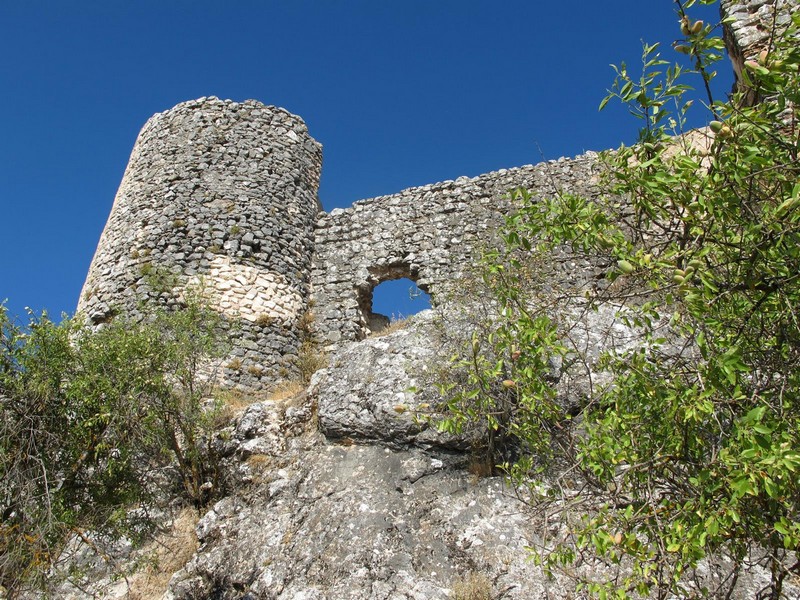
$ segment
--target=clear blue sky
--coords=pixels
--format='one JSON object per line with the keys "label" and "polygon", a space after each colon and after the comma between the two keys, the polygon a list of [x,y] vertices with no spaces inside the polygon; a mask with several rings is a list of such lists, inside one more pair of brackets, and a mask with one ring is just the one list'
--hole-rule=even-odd
{"label": "clear blue sky", "polygon": [[[232,2],[197,0],[112,0],[82,1],[0,0],[0,214],[3,242],[0,257],[0,295],[13,315],[24,315],[24,306],[57,314],[74,311],[78,296],[138,131],[150,116],[185,100],[208,95],[239,100],[251,98],[281,106],[302,117],[325,151],[320,197],[326,210],[413,186],[607,148],[635,140],[636,124],[619,106],[597,113],[598,105],[613,77],[609,63],[638,63],[642,39],[670,43],[680,34],[671,0],[560,1],[384,0],[239,0]],[[717,6],[703,9],[700,15],[718,21]],[[731,81],[726,64],[720,90],[727,91]]]}

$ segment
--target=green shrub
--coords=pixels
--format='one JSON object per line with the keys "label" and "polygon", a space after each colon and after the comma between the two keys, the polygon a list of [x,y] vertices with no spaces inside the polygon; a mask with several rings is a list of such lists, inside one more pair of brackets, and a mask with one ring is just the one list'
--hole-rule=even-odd
{"label": "green shrub", "polygon": [[[560,571],[578,580],[578,587],[601,598],[727,596],[744,570],[757,564],[765,568],[771,580],[759,597],[781,598],[785,581],[797,574],[796,552],[800,551],[800,280],[800,167],[798,152],[800,89],[799,16],[794,14],[792,26],[777,33],[759,62],[747,63],[743,81],[747,89],[724,102],[710,101],[708,144],[695,144],[692,136],[670,137],[683,132],[688,110],[686,75],[697,74],[704,89],[723,44],[708,27],[688,22],[684,51],[692,55],[693,71],[663,61],[655,46],[645,45],[642,76],[634,76],[622,65],[607,100],[619,98],[644,124],[637,144],[603,156],[605,196],[596,201],[561,193],[538,201],[524,189],[513,193],[517,210],[504,227],[502,247],[484,257],[484,279],[498,306],[498,319],[487,336],[475,335],[460,364],[472,384],[449,395],[450,414],[441,427],[456,430],[481,421],[496,443],[488,449],[517,487],[529,489],[531,505],[547,511],[555,535],[533,548],[535,560],[549,573]],[[610,348],[596,364],[585,348],[569,343],[577,314],[610,308],[641,340],[635,347]],[[535,265],[566,249],[579,259],[606,268],[607,278],[596,285],[568,285],[537,277]],[[611,378],[607,384],[592,383],[585,401],[572,412],[557,399],[552,365],[581,365],[594,376],[601,370]],[[714,564],[721,578],[702,577],[702,562]],[[748,107],[744,96],[767,99]],[[594,574],[579,567],[591,559]]]}
{"label": "green shrub", "polygon": [[212,423],[216,410],[201,403],[209,388],[197,377],[207,358],[223,351],[216,336],[218,322],[215,314],[191,300],[182,311],[153,314],[150,322],[132,323],[118,318],[92,333],[78,316],[56,324],[45,315],[32,318],[25,329],[14,324],[0,306],[0,558],[0,584],[12,592],[24,586],[41,584],[50,565],[71,538],[89,530],[102,539],[131,538],[134,542],[148,531],[147,508],[174,494],[164,488],[164,467],[173,464],[186,499],[200,506],[224,489],[214,448]]}

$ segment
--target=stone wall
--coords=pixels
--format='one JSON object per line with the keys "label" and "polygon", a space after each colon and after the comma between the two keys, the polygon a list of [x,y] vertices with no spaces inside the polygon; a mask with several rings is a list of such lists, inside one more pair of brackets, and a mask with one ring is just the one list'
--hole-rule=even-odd
{"label": "stone wall", "polygon": [[[463,178],[406,190],[397,194],[356,202],[352,208],[335,210],[320,217],[317,225],[313,280],[314,312],[320,337],[327,346],[342,340],[361,340],[381,320],[372,314],[372,289],[382,281],[404,277],[412,279],[436,301],[448,283],[460,277],[466,264],[471,264],[477,246],[491,242],[487,235],[501,220],[508,208],[504,195],[513,188],[526,187],[539,196],[563,191],[592,196],[596,191],[595,157],[589,154],[581,157],[499,171],[470,179]],[[734,67],[738,74],[744,61],[755,57],[767,44],[775,28],[785,27],[800,0],[721,0],[721,16],[733,18],[725,27],[725,35]]]}
{"label": "stone wall", "polygon": [[202,97],[151,117],[139,135],[85,283],[77,308],[97,325],[122,312],[139,316],[140,303],[178,305],[187,286],[201,287],[231,329],[235,343],[222,375],[224,383],[254,391],[292,373],[299,346],[298,324],[308,301],[314,224],[319,207],[317,193],[321,164],[321,146],[310,137],[303,120],[281,109],[250,100],[242,103]]}
{"label": "stone wall", "polygon": [[[774,32],[779,31],[787,26],[791,19],[791,13],[796,12],[800,4],[800,0],[720,0],[720,8],[722,19],[729,19],[724,28],[724,40],[734,71],[737,85],[741,85],[741,76],[745,60],[756,60],[761,50],[768,50],[769,44]],[[757,98],[751,97],[748,102],[754,102]]]}
{"label": "stone wall", "polygon": [[372,289],[383,281],[406,277],[415,281],[420,289],[430,294],[434,303],[447,291],[448,283],[459,279],[467,266],[474,262],[475,251],[482,245],[491,243],[491,233],[509,209],[508,191],[521,187],[534,190],[537,195],[553,194],[561,191],[589,195],[596,194],[597,172],[596,155],[591,153],[580,157],[502,170],[472,178],[463,177],[456,180],[407,189],[397,194],[358,201],[352,207],[321,214],[317,222],[312,280],[314,311],[317,335],[325,345],[364,338],[370,332],[372,312]]}
{"label": "stone wall", "polygon": [[[234,347],[224,363],[223,383],[253,392],[270,387],[278,380],[295,376],[305,312],[313,302],[314,329],[324,347],[362,338],[382,319],[372,314],[372,290],[382,281],[408,276],[436,302],[446,297],[450,283],[459,279],[481,245],[492,245],[491,232],[509,209],[508,190],[524,186],[540,196],[563,192],[596,195],[597,161],[593,154],[413,188],[395,194],[359,201],[351,207],[322,214],[317,197],[322,152],[299,117],[255,101],[235,102],[203,97],[152,117],[140,133],[84,286],[78,308],[96,325],[123,311],[138,316],[141,303],[177,306],[187,286],[203,287],[211,303],[225,318]],[[722,15],[734,17],[726,27],[727,42],[736,68],[762,50],[774,26],[783,25],[800,0],[721,0]],[[565,258],[556,268],[591,274],[591,265],[574,264]]]}

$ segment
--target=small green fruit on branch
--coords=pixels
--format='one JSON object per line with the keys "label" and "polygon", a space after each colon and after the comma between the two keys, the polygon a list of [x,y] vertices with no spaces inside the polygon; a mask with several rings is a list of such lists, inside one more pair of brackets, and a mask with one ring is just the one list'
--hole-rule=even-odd
{"label": "small green fruit on branch", "polygon": [[697,35],[703,30],[704,22],[701,20],[695,21],[693,24],[685,14],[680,21],[680,25],[681,31],[684,36]]}
{"label": "small green fruit on branch", "polygon": [[618,267],[621,272],[626,275],[631,274],[634,270],[634,266],[629,262],[625,260],[619,260],[617,264]]}
{"label": "small green fruit on branch", "polygon": [[730,137],[733,133],[733,132],[729,125],[719,121],[714,120],[709,123],[709,127],[713,133],[715,133],[719,138],[724,139]]}

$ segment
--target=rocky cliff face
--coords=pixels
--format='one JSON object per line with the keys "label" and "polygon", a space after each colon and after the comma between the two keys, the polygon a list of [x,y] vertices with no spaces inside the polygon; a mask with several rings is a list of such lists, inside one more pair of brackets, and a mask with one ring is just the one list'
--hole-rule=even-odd
{"label": "rocky cliff face", "polygon": [[414,448],[394,449],[378,445],[332,444],[314,435],[295,440],[280,466],[252,488],[252,495],[226,498],[202,519],[197,529],[200,548],[184,570],[173,577],[167,598],[192,598],[417,599],[448,598],[454,584],[470,572],[480,573],[508,598],[539,598],[552,584],[531,576],[525,550],[533,532],[522,507],[497,478],[475,479],[464,469],[463,459],[457,455]]}
{"label": "rocky cliff face", "polygon": [[[414,418],[415,411],[438,401],[429,370],[438,368],[465,330],[453,331],[453,315],[444,307],[414,316],[405,328],[388,335],[346,344],[332,355],[329,367],[316,374],[309,389],[285,404],[263,402],[250,406],[232,430],[226,448],[244,484],[235,494],[220,501],[197,524],[198,549],[184,568],[172,576],[165,600],[229,599],[332,600],[529,599],[564,599],[581,597],[568,577],[549,579],[530,563],[528,548],[540,543],[544,528],[551,527],[543,514],[534,513],[502,478],[486,476],[469,457],[469,439],[441,434],[427,421]],[[638,343],[635,333],[621,325],[612,306],[576,320],[574,344],[604,348],[612,331],[617,344]],[[586,371],[554,371],[565,399],[575,398],[589,382],[601,375],[591,363]],[[733,598],[752,598],[766,582],[766,573],[750,572],[740,583]],[[699,577],[714,577],[712,568],[703,568]],[[593,574],[601,578],[615,575],[598,571]],[[595,569],[588,561],[577,568]],[[800,587],[787,591],[800,597]]]}
{"label": "rocky cliff face", "polygon": [[[415,410],[437,399],[425,371],[440,366],[450,341],[441,335],[441,324],[453,318],[441,309],[416,315],[405,328],[385,336],[345,344],[331,356],[330,366],[316,374],[309,389],[283,401],[265,401],[252,404],[219,438],[232,475],[238,482],[233,493],[217,502],[196,524],[196,546],[191,536],[172,541],[168,555],[185,554],[181,563],[161,554],[163,568],[177,569],[163,575],[161,586],[142,587],[139,580],[115,581],[95,569],[82,589],[62,587],[59,597],[80,599],[88,597],[178,600],[398,600],[565,599],[582,597],[568,577],[547,578],[530,563],[528,548],[540,542],[543,528],[551,527],[542,514],[535,514],[502,478],[487,476],[470,460],[469,439],[444,435],[413,416]],[[579,327],[575,343],[603,346],[597,332],[615,331],[618,339],[634,340],[634,333],[623,330],[610,309],[591,314]],[[574,397],[595,373],[565,373],[558,375],[565,397]],[[733,598],[749,599],[766,583],[766,572],[743,577]],[[800,597],[800,588],[792,587],[786,593]],[[701,570],[700,576],[713,577],[713,569]],[[595,577],[613,577],[613,573],[596,572]],[[128,564],[135,563],[136,553],[127,555]],[[596,569],[587,561],[580,568]]]}
{"label": "rocky cliff face", "polygon": [[[470,437],[441,434],[432,423],[415,415],[427,405],[435,406],[440,397],[431,384],[466,328],[452,331],[452,324],[462,317],[442,307],[413,317],[405,328],[390,334],[343,345],[332,355],[329,367],[317,373],[299,405],[282,411],[267,403],[250,406],[233,431],[228,451],[237,461],[247,487],[220,502],[197,524],[199,549],[184,569],[173,576],[166,598],[176,600],[211,598],[414,600],[453,598],[459,586],[474,586],[477,598],[573,598],[575,593],[567,581],[549,580],[532,569],[526,548],[536,544],[543,521],[533,517],[523,501],[498,477],[486,477],[470,456]],[[600,332],[600,316],[590,329]]]}

